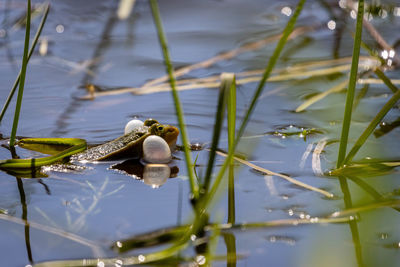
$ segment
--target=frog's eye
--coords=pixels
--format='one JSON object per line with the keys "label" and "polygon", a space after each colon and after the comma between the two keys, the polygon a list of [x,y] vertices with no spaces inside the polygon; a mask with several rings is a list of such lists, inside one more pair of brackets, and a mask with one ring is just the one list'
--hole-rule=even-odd
{"label": "frog's eye", "polygon": [[165,128],[164,127],[160,125],[160,126],[157,127],[158,132],[159,131],[161,131]]}

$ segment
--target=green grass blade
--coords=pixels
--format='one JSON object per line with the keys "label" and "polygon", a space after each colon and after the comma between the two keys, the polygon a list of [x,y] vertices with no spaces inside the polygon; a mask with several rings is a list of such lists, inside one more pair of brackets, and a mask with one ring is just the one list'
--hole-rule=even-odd
{"label": "green grass blade", "polygon": [[169,78],[173,100],[175,105],[175,111],[178,118],[179,127],[181,132],[181,138],[185,156],[186,165],[190,183],[191,192],[194,199],[198,199],[199,195],[199,187],[193,173],[192,162],[190,151],[188,146],[189,140],[186,129],[185,125],[183,112],[176,87],[176,82],[174,77],[172,64],[170,58],[169,52],[167,44],[167,40],[163,29],[162,22],[160,17],[158,5],[156,0],[150,0],[150,4],[154,21],[156,26],[159,40],[162,50],[164,58],[164,61]]}
{"label": "green grass blade", "polygon": [[399,90],[398,89],[384,73],[378,68],[373,72],[384,82],[384,84],[394,93],[395,93]]}
{"label": "green grass blade", "polygon": [[[44,14],[41,21],[29,51],[27,61],[29,62],[38,41],[47,18],[50,6],[48,3],[45,9]],[[15,81],[3,107],[0,114],[0,122],[1,122],[3,118],[11,100],[13,97],[20,80],[21,76],[21,71],[20,71]]]}
{"label": "green grass blade", "polygon": [[228,151],[234,149],[235,132],[236,128],[236,77],[232,74],[228,74],[232,76],[230,79],[231,79],[227,101],[227,108],[228,114],[227,112],[228,128]]}
{"label": "green grass blade", "polygon": [[241,137],[243,134],[247,124],[254,109],[257,101],[264,87],[265,83],[273,69],[276,63],[283,48],[286,43],[291,32],[292,32],[298,17],[300,14],[306,0],[300,0],[293,15],[287,24],[283,32],[282,36],[277,45],[270,59],[255,93],[254,94],[250,105],[245,115],[239,130],[236,136],[235,141],[233,146],[233,150],[229,151],[224,163],[221,167],[210,190],[208,195],[203,200],[201,208],[206,209],[209,203],[214,196],[221,182],[224,175],[225,171],[228,166],[232,161],[234,153],[233,153],[237,146]]}
{"label": "green grass blade", "polygon": [[10,146],[14,146],[15,142],[16,133],[18,125],[21,106],[22,104],[22,100],[25,82],[26,73],[27,65],[27,61],[29,45],[30,33],[31,8],[31,1],[29,0],[27,2],[27,11],[26,24],[25,41],[23,55],[21,71],[21,76],[19,84],[19,88],[18,93],[16,105],[12,130],[10,138]]}
{"label": "green grass blade", "polygon": [[[400,98],[400,90],[397,89],[395,85],[393,85],[389,79],[388,79],[385,75],[386,79],[383,79],[384,83],[390,88],[396,89],[397,91],[382,108],[370,123],[355,143],[349,153],[346,157],[343,163],[343,164],[347,164],[348,163],[353,159],[355,155],[373,132],[377,126],[382,120],[386,114],[390,111]],[[383,72],[382,75],[384,75]]]}
{"label": "green grass blade", "polygon": [[232,82],[234,82],[234,75],[225,73],[221,73],[221,81],[218,100],[217,111],[215,117],[214,127],[211,147],[210,150],[209,158],[205,175],[203,189],[204,187],[204,194],[208,191],[212,175],[213,166],[215,161],[216,151],[218,147],[219,140],[224,118],[224,114],[226,101],[226,96],[228,93],[231,86]]}
{"label": "green grass blade", "polygon": [[[233,76],[233,81],[230,86],[227,100],[228,120],[228,153],[234,153],[235,130],[236,128],[236,85],[235,76]],[[228,223],[235,224],[235,199],[234,176],[234,170],[233,159],[232,159],[229,166],[228,175]],[[229,254],[228,257],[229,259]]]}
{"label": "green grass blade", "polygon": [[362,30],[362,26],[364,10],[364,1],[360,0],[358,3],[358,7],[356,27],[356,32],[354,40],[352,60],[351,72],[350,72],[349,85],[346,98],[345,110],[340,141],[337,165],[338,168],[344,164],[345,159],[349,133],[352,114],[353,104],[357,79],[359,57],[361,44]]}

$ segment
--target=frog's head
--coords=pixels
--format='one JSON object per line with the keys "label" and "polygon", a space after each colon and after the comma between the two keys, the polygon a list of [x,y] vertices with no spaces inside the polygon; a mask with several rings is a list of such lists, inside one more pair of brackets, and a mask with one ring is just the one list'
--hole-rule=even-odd
{"label": "frog's head", "polygon": [[179,134],[179,130],[175,127],[170,125],[165,125],[158,123],[154,123],[150,128],[150,133],[153,135],[157,135],[161,137],[167,142],[171,149],[172,151],[175,146],[177,138]]}

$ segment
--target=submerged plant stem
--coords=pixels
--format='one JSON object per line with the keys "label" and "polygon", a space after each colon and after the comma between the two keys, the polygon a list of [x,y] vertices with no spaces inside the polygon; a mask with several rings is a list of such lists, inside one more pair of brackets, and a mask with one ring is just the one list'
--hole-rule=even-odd
{"label": "submerged plant stem", "polygon": [[346,98],[346,102],[344,116],[340,141],[338,156],[337,165],[338,168],[344,164],[344,158],[345,160],[347,146],[352,114],[354,96],[357,79],[358,69],[359,56],[360,52],[362,31],[362,26],[364,10],[364,1],[360,0],[358,3],[357,21],[356,26],[356,31],[355,35],[353,48],[352,63],[347,94]]}
{"label": "submerged plant stem", "polygon": [[25,37],[25,41],[23,55],[21,71],[18,94],[17,99],[16,105],[12,130],[10,140],[10,146],[14,146],[15,142],[16,133],[18,125],[19,118],[22,101],[23,94],[25,82],[27,64],[29,44],[30,34],[31,7],[31,2],[32,1],[28,0],[27,3],[26,27]]}
{"label": "submerged plant stem", "polygon": [[169,76],[169,80],[171,88],[172,96],[174,101],[175,111],[178,118],[179,126],[181,133],[182,144],[184,149],[185,159],[190,185],[191,191],[194,199],[198,199],[199,195],[199,187],[193,173],[192,162],[190,151],[188,146],[189,142],[185,125],[183,112],[179,98],[176,88],[176,82],[174,77],[172,64],[170,58],[166,37],[164,32],[157,2],[157,0],[150,0],[150,4],[154,21],[156,26],[159,40],[163,53],[166,70]]}

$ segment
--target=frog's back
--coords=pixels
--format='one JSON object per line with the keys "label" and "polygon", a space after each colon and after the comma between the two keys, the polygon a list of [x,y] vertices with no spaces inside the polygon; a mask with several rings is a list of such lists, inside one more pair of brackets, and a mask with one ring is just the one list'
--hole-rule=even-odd
{"label": "frog's back", "polygon": [[93,147],[81,153],[72,156],[71,159],[73,161],[97,161],[109,159],[116,157],[120,158],[128,155],[133,156],[140,156],[142,151],[142,145],[145,138],[150,135],[149,128],[148,126],[141,126],[133,131],[116,139],[101,145]]}

